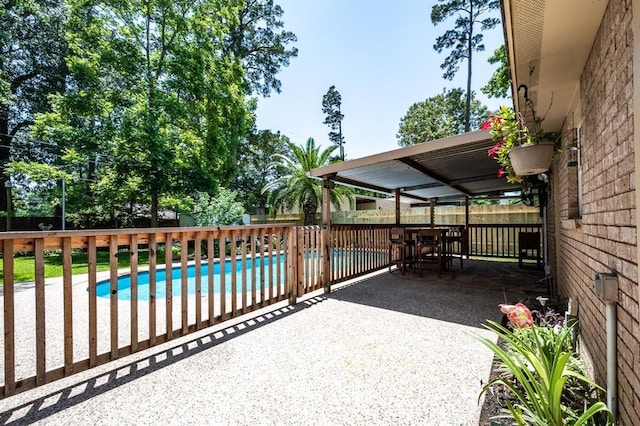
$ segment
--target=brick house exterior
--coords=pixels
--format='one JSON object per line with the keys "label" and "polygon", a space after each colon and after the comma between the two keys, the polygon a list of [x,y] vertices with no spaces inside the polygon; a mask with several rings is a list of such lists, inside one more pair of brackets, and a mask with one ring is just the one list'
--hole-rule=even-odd
{"label": "brick house exterior", "polygon": [[[595,23],[592,38],[588,34],[579,41],[588,46],[584,58],[572,58],[585,63],[575,80],[563,74],[562,68],[539,79],[537,83],[531,84],[531,73],[524,72],[527,45],[525,39],[518,40],[518,31],[529,25],[522,17],[523,4],[514,0],[503,0],[502,7],[514,90],[522,83],[530,84],[529,89],[543,98],[546,91],[558,90],[557,85],[568,85],[573,94],[564,101],[561,93],[550,114],[557,124],[552,130],[562,132],[561,152],[555,159],[550,173],[549,202],[547,209],[549,264],[559,296],[576,300],[581,352],[592,363],[594,378],[604,387],[607,373],[605,303],[596,296],[593,287],[594,274],[602,272],[617,274],[619,286],[617,309],[617,420],[620,425],[640,425],[640,347],[638,265],[638,216],[636,212],[638,177],[636,167],[640,162],[635,154],[640,144],[640,103],[634,103],[634,99],[640,99],[640,73],[633,73],[640,62],[640,1],[624,0],[594,1],[584,5],[568,0],[575,7],[587,8],[584,19]],[[552,52],[542,43],[541,53],[536,64],[542,75],[561,48],[566,55],[572,56],[571,41]],[[554,29],[556,36],[562,37],[562,24],[555,27],[547,24],[551,20],[567,20],[567,14],[556,15],[545,10],[540,30],[543,38]],[[545,105],[539,102],[536,110],[544,112]],[[548,2],[537,2],[541,8],[550,7]]]}

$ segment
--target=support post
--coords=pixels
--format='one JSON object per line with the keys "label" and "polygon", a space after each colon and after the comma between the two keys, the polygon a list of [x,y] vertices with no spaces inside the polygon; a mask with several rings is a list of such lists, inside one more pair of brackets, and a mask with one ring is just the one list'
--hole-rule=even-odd
{"label": "support post", "polygon": [[437,198],[430,198],[430,224],[431,228],[434,228],[435,226],[435,208],[437,200]]}
{"label": "support post", "polygon": [[400,225],[400,195],[401,191],[398,187],[395,191],[395,223],[396,225]]}
{"label": "support post", "polygon": [[330,238],[330,192],[334,187],[336,185],[325,176],[323,181],[322,220],[321,247],[322,247],[322,267],[321,278],[325,293],[330,293],[331,289],[331,276],[330,269],[332,248]]}

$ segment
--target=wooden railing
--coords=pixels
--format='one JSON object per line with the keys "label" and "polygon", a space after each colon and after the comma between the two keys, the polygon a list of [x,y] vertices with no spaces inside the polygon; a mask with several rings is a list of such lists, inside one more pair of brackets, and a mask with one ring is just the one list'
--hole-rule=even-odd
{"label": "wooden railing", "polygon": [[[468,231],[469,255],[474,256],[490,257],[513,258],[518,258],[518,237],[521,232],[542,232],[542,225],[538,224],[471,224]],[[540,251],[544,243],[543,238],[540,238],[541,245]]]}
{"label": "wooden railing", "polygon": [[[0,233],[3,270],[3,360],[4,382],[0,394],[5,397],[93,367],[234,317],[286,299],[296,300],[292,265],[296,263],[292,227],[274,225],[269,227],[180,228],[22,233]],[[14,255],[18,252],[33,252],[35,282],[26,284],[15,284]],[[59,251],[64,276],[56,282],[45,281],[46,251]],[[86,252],[87,262],[85,273],[72,276],[73,253],[80,250]],[[109,251],[109,271],[98,273],[97,260],[100,251]],[[220,264],[214,257],[217,250],[234,254]],[[118,259],[127,255],[131,264],[126,270],[118,269]],[[174,243],[180,244],[181,252],[178,262],[174,263],[172,251]],[[142,265],[138,257],[141,250],[148,251],[148,264]],[[149,296],[142,302],[139,296],[144,291]],[[161,279],[171,270],[173,279]],[[129,283],[125,289],[122,284],[123,274]],[[98,295],[97,289],[104,289],[105,298]],[[164,249],[164,256],[158,256],[158,248]],[[129,294],[128,300],[119,299],[124,294]]]}
{"label": "wooden railing", "polygon": [[[3,275],[2,293],[4,310],[1,339],[4,355],[0,361],[0,371],[4,371],[4,382],[0,390],[0,397],[6,397],[125,356],[280,301],[295,303],[297,297],[388,266],[388,242],[390,225],[334,225],[328,230],[318,226],[273,225],[208,228],[182,228],[0,233]],[[540,230],[538,225],[472,225],[469,230],[470,255],[517,257],[517,232]],[[23,252],[32,254],[34,282],[16,283],[15,254]],[[53,258],[62,266],[62,278],[45,280],[45,272]],[[108,270],[99,272],[97,260],[108,253]],[[178,259],[174,259],[173,247],[180,247]],[[125,257],[128,263],[124,269],[117,266]],[[75,252],[85,253],[85,260],[79,260]],[[83,262],[83,270],[73,272]],[[171,271],[171,279],[166,279],[167,271]]]}
{"label": "wooden railing", "polygon": [[332,255],[331,262],[331,282],[341,282],[388,266],[388,250],[390,225],[332,225],[330,242]]}

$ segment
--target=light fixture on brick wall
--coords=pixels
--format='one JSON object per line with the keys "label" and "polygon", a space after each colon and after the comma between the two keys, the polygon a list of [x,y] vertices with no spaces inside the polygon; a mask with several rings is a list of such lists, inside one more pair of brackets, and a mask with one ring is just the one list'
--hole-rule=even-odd
{"label": "light fixture on brick wall", "polygon": [[567,147],[569,158],[567,163],[567,167],[578,167],[578,158],[580,146],[579,147],[578,129],[576,128],[569,129],[570,141]]}

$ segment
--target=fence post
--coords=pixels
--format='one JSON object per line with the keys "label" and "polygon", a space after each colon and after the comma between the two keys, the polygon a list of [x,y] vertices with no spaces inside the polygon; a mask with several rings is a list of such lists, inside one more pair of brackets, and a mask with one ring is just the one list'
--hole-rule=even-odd
{"label": "fence post", "polygon": [[288,268],[288,277],[287,281],[289,293],[289,304],[293,305],[297,303],[297,295],[298,281],[297,252],[296,244],[297,240],[297,226],[293,225],[289,229],[286,254],[288,261],[287,260]]}
{"label": "fence post", "polygon": [[322,226],[321,239],[322,261],[322,269],[321,276],[322,282],[324,286],[324,293],[330,293],[331,289],[331,270],[330,272],[331,254],[330,225],[326,224]]}

